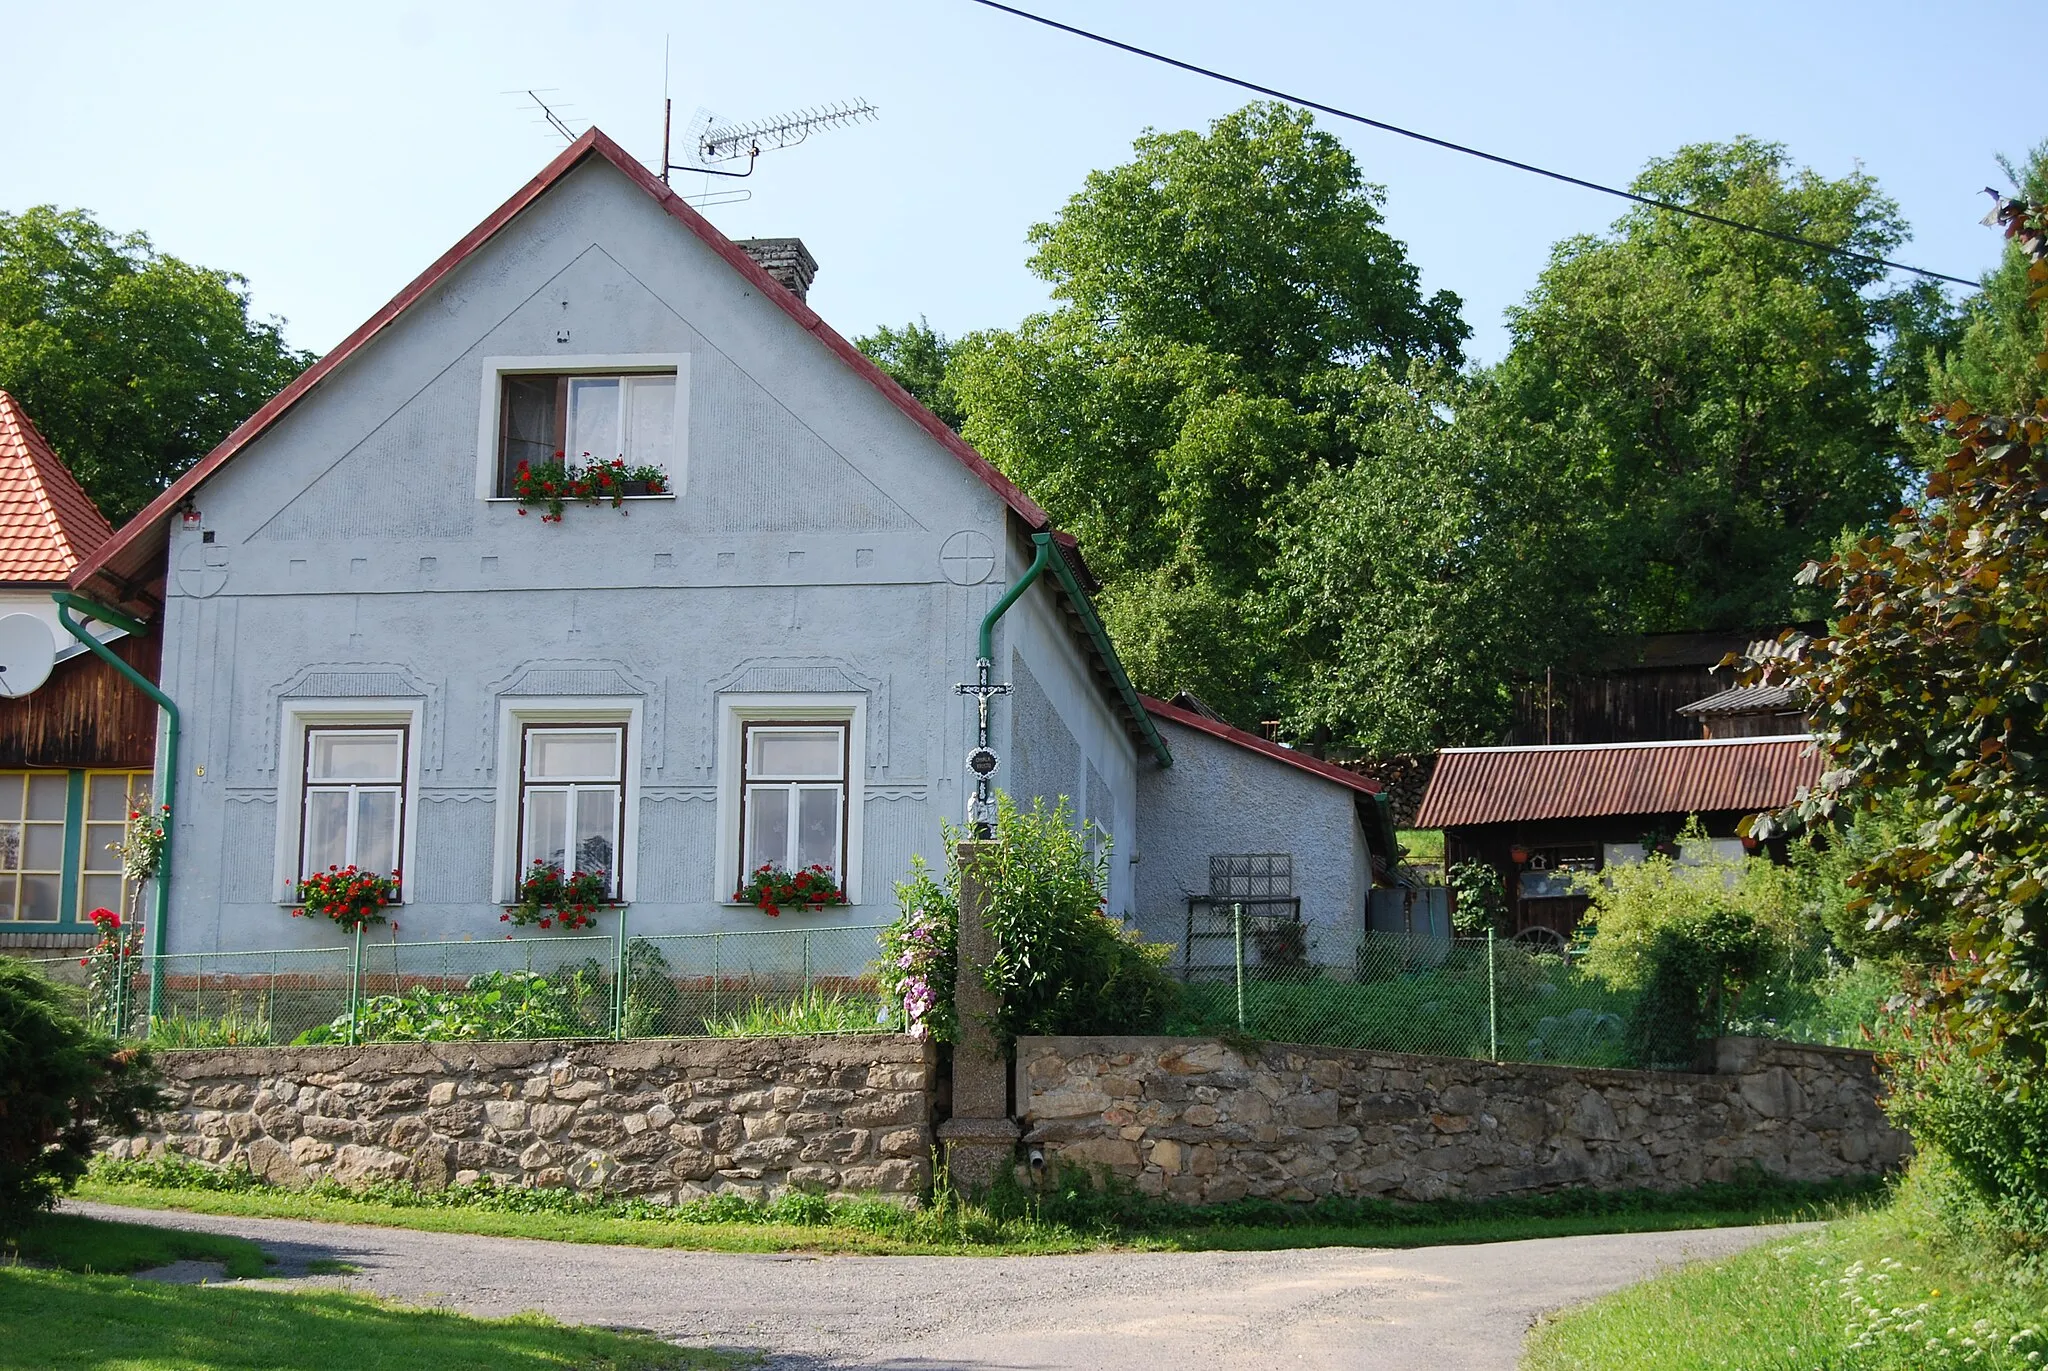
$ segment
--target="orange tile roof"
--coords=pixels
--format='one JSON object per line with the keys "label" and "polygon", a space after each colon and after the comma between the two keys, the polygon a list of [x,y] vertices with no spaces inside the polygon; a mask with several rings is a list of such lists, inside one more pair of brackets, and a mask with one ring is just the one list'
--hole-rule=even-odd
{"label": "orange tile roof", "polygon": [[1794,802],[1802,790],[1817,785],[1824,767],[1810,737],[1793,735],[1767,738],[1580,745],[1447,749],[1440,752],[1414,824],[1424,829],[1545,819],[1779,809]]}
{"label": "orange tile roof", "polygon": [[10,393],[0,389],[0,582],[64,583],[76,566],[110,538],[113,530]]}

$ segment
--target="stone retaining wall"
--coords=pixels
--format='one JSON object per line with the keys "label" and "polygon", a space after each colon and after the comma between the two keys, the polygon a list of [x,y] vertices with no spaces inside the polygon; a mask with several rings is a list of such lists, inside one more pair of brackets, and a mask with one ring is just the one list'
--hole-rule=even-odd
{"label": "stone retaining wall", "polygon": [[160,1156],[167,1148],[215,1164],[243,1164],[277,1185],[302,1185],[322,1176],[353,1185],[372,1180],[410,1181],[430,1188],[487,1176],[514,1185],[562,1186],[679,1201],[729,1189],[771,1195],[789,1187],[912,1197],[929,1185],[935,1048],[898,1035],[838,1037],[573,1043],[557,1042],[393,1044],[352,1047],[245,1048],[159,1053],[171,1106],[144,1136],[114,1141],[106,1151],[117,1157]]}
{"label": "stone retaining wall", "polygon": [[1425,1199],[1535,1192],[1572,1186],[1671,1188],[1731,1178],[1745,1166],[1801,1181],[1872,1174],[1898,1167],[1908,1142],[1881,1115],[1873,1057],[1869,1053],[1748,1039],[1722,1039],[1715,1076],[1509,1064],[1277,1044],[1239,1050],[1214,1040],[1126,1037],[1025,1039],[1018,1044],[1017,1096],[1031,1144],[1047,1158],[1107,1167],[1145,1191],[1191,1202],[1221,1202],[1250,1196],[1305,1201],[1327,1194]]}

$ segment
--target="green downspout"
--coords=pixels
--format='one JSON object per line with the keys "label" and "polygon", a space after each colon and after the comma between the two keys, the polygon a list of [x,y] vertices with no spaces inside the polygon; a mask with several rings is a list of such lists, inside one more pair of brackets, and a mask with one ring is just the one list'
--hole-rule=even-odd
{"label": "green downspout", "polygon": [[1048,567],[1053,554],[1053,539],[1049,533],[1037,533],[1032,536],[1036,549],[1034,560],[1017,582],[1010,586],[983,618],[979,627],[977,659],[979,663],[992,666],[992,635],[996,624],[1018,599]]}
{"label": "green downspout", "polygon": [[[161,785],[154,802],[167,808],[173,805],[178,769],[180,717],[176,704],[155,684],[118,656],[71,616],[72,611],[138,636],[148,631],[146,625],[127,614],[70,591],[56,591],[51,594],[58,607],[58,620],[69,634],[147,694],[164,712],[166,722]],[[172,843],[166,841],[155,874],[155,909],[149,922],[150,950],[149,1016],[154,1023],[160,1005],[162,982],[159,963],[164,953],[172,853]]]}

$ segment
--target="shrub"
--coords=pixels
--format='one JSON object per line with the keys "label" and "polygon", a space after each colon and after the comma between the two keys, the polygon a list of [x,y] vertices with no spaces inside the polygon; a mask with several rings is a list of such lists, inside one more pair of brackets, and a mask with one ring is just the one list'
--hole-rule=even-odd
{"label": "shrub", "polygon": [[1506,908],[1503,884],[1498,870],[1489,863],[1469,859],[1450,868],[1446,882],[1452,893],[1454,928],[1462,936],[1481,936],[1501,925]]}
{"label": "shrub", "polygon": [[97,1033],[66,1009],[59,988],[34,968],[16,959],[0,956],[0,1231],[13,1231],[71,1187],[83,1173],[98,1131],[139,1132],[142,1112],[158,1106],[158,1095],[147,1056]]}
{"label": "shrub", "polygon": [[[522,1040],[590,1036],[609,1027],[595,1023],[580,1011],[586,995],[572,972],[565,982],[528,971],[491,972],[471,977],[463,990],[453,991],[417,985],[401,993],[370,997],[357,1008],[356,1041]],[[299,1045],[346,1042],[351,1021],[345,1014],[327,1025],[308,1030],[295,1040]],[[602,1000],[609,1006],[608,986]]]}
{"label": "shrub", "polygon": [[[975,872],[986,898],[986,920],[996,948],[982,979],[1000,1005],[989,1027],[1005,1044],[1025,1035],[1110,1034],[1151,1031],[1164,1022],[1178,1001],[1179,987],[1164,970],[1171,946],[1145,943],[1105,912],[1110,841],[1091,825],[1074,826],[1064,797],[1050,812],[1039,799],[1025,812],[1006,794],[998,794],[997,836],[984,847]],[[951,1041],[957,1024],[949,1003],[942,1014],[936,1003],[940,986],[951,987],[957,961],[960,832],[946,827],[948,855],[943,881],[933,879],[921,861],[897,892],[902,913],[885,938],[885,954],[877,972],[913,1025],[923,1022],[939,1041]],[[916,1013],[919,986],[935,1003]]]}
{"label": "shrub", "polygon": [[806,1036],[890,1031],[896,1016],[892,1004],[870,995],[840,995],[811,988],[795,999],[778,1003],[755,997],[745,1011],[703,1024],[706,1035],[714,1037]]}
{"label": "shrub", "polygon": [[1887,1098],[1887,1111],[1920,1145],[1936,1147],[1962,1183],[1963,1193],[1944,1207],[1961,1214],[1972,1206],[1956,1201],[1972,1199],[1982,1208],[1981,1224],[1999,1230],[2004,1246],[2048,1251],[2048,1091],[2023,1092],[2005,1083],[2013,1073],[2008,1065],[1971,1056],[1947,1029],[1923,1022],[1902,1035],[1902,1044],[1890,1061],[1891,1089]]}

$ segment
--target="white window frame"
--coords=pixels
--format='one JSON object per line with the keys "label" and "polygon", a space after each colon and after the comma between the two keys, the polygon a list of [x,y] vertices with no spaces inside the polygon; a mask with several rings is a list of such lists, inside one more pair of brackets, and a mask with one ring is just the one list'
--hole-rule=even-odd
{"label": "white window frame", "polygon": [[496,815],[491,900],[500,905],[513,903],[519,879],[522,749],[526,726],[588,725],[625,727],[621,769],[624,787],[624,803],[618,849],[618,900],[629,904],[636,898],[640,817],[640,751],[644,734],[642,702],[639,697],[606,696],[602,697],[512,697],[499,700]]}
{"label": "white window frame", "polygon": [[850,906],[862,903],[867,696],[862,693],[811,694],[765,693],[725,693],[718,696],[717,805],[718,844],[712,898],[719,904],[733,905],[732,895],[738,886],[742,861],[740,818],[744,768],[743,725],[751,723],[842,723],[847,729],[846,813],[844,821],[845,871],[835,873]]}
{"label": "white window frame", "polygon": [[[568,799],[565,816],[569,836],[573,838],[581,794],[586,790],[618,791],[615,809],[616,839],[612,861],[606,873],[611,888],[607,894],[616,899],[623,879],[620,866],[625,845],[624,818],[625,768],[631,740],[624,721],[570,723],[523,721],[520,728],[520,743],[518,817],[515,839],[518,846],[513,867],[523,875],[537,858],[523,846],[530,831],[529,815],[530,793],[535,790],[566,791]],[[610,780],[593,777],[532,779],[527,770],[532,755],[531,744],[536,734],[571,732],[610,733],[614,736],[614,776]],[[565,846],[565,867],[569,872],[581,868],[572,844]]]}
{"label": "white window frame", "polygon": [[416,882],[408,869],[418,852],[417,825],[420,802],[420,760],[424,702],[417,700],[376,700],[354,698],[330,700],[288,700],[283,702],[277,763],[277,827],[273,882],[278,904],[295,906],[305,802],[305,753],[308,731],[325,727],[354,728],[401,727],[406,730],[405,769],[402,783],[400,849],[401,877],[400,904],[411,903]]}
{"label": "white window frame", "polygon": [[489,357],[483,360],[477,448],[476,497],[489,503],[517,503],[513,498],[496,494],[503,381],[505,375],[552,374],[600,377],[674,373],[675,381],[674,449],[668,461],[658,462],[669,474],[663,495],[623,497],[638,500],[674,500],[683,493],[687,481],[690,354],[684,353]]}

